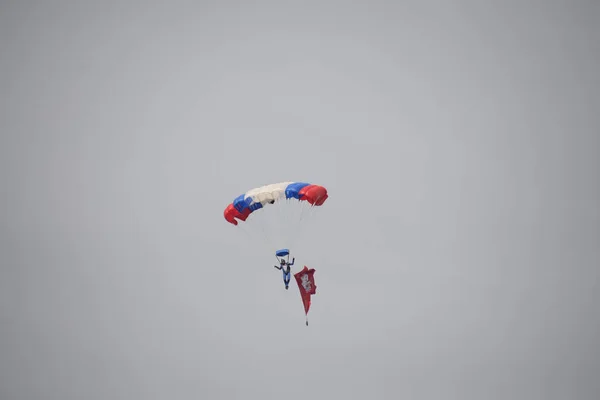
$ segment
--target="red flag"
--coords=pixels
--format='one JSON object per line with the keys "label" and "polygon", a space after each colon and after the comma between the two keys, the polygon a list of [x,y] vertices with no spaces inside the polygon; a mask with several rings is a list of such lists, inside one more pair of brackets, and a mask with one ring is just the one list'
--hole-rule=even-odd
{"label": "red flag", "polygon": [[[293,275],[294,276],[298,285],[303,302],[306,316],[307,315],[311,304],[311,295],[316,294],[316,286],[314,278],[315,269],[308,269],[305,265],[303,270]],[[306,324],[308,325],[308,320],[306,320]]]}

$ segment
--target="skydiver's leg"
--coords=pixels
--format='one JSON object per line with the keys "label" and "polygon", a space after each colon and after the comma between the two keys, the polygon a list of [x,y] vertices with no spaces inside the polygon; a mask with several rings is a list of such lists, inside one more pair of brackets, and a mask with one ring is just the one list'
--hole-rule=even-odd
{"label": "skydiver's leg", "polygon": [[289,273],[285,273],[284,276],[284,281],[286,289],[288,288],[290,279],[290,275]]}

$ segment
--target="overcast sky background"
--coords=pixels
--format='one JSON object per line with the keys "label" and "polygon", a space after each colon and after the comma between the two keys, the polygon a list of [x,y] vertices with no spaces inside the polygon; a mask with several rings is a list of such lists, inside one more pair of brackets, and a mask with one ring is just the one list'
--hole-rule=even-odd
{"label": "overcast sky background", "polygon": [[[560,399],[597,399],[600,395],[600,73],[600,3],[593,1],[447,1],[429,2],[170,2],[1,1],[0,12],[0,396],[2,400],[238,399]],[[291,179],[326,185],[331,196],[314,220],[312,242],[296,255],[296,264],[315,268],[318,288],[306,326],[297,286],[285,292],[272,254],[252,244],[223,219],[223,210],[236,196],[253,187]]]}

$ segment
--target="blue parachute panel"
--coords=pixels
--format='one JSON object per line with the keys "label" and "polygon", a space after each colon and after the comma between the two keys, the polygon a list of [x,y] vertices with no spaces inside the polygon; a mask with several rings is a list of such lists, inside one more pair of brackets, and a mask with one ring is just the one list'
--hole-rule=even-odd
{"label": "blue parachute panel", "polygon": [[309,185],[309,183],[297,182],[296,183],[292,183],[288,185],[285,191],[286,199],[295,198],[299,200],[301,198],[300,197],[299,193],[301,189]]}
{"label": "blue parachute panel", "polygon": [[263,205],[259,202],[251,204],[248,208],[249,208],[252,212],[263,207]]}
{"label": "blue parachute panel", "polygon": [[245,197],[245,194],[243,194],[234,199],[233,204],[233,205],[237,211],[242,212],[248,207],[248,201]]}
{"label": "blue parachute panel", "polygon": [[288,256],[289,254],[289,249],[281,249],[276,251],[276,255],[277,257],[281,257]]}

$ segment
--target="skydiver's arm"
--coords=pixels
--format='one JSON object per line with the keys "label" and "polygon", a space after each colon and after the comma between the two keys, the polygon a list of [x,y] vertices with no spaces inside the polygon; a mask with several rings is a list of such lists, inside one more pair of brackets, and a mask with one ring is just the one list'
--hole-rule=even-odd
{"label": "skydiver's arm", "polygon": [[289,262],[288,265],[294,265],[295,260],[295,256],[290,264]]}
{"label": "skydiver's arm", "polygon": [[282,268],[278,266],[275,266],[273,267],[279,270],[283,269]]}

